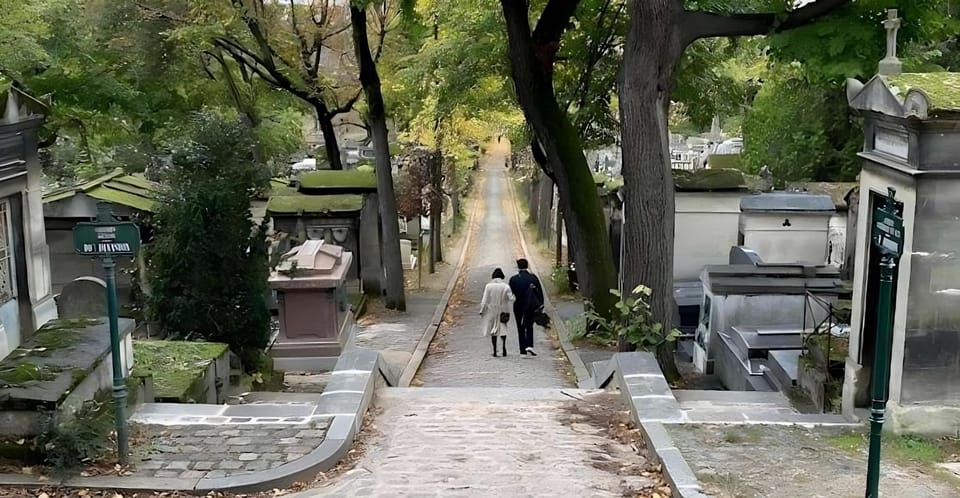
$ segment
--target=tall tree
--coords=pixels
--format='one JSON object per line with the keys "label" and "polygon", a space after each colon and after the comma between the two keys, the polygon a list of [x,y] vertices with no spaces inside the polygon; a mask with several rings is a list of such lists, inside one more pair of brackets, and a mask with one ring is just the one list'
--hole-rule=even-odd
{"label": "tall tree", "polygon": [[[818,0],[796,9],[770,13],[714,12],[706,9],[717,4],[729,6],[729,2],[684,2],[680,0],[630,0],[630,28],[625,46],[619,104],[621,113],[624,187],[624,249],[623,288],[632,288],[641,283],[652,289],[651,303],[655,319],[664,325],[663,330],[671,330],[674,306],[673,293],[674,191],[669,151],[668,112],[678,64],[685,49],[694,41],[706,38],[759,35],[779,32],[803,26],[849,4],[851,0]],[[671,377],[677,376],[672,355],[666,348],[659,348],[659,360]]]}
{"label": "tall tree", "polygon": [[312,0],[305,4],[290,0],[289,4],[259,0],[230,0],[248,30],[247,37],[226,33],[215,38],[216,45],[238,62],[276,88],[288,92],[307,103],[315,110],[317,122],[323,137],[327,159],[332,169],[343,169],[334,120],[339,115],[350,111],[360,95],[360,90],[349,89],[345,98],[336,81],[325,74],[342,61],[341,54],[328,54],[332,42],[350,27],[348,14],[342,6],[328,0]]}
{"label": "tall tree", "polygon": [[367,104],[367,113],[366,120],[369,124],[376,156],[377,191],[381,221],[382,249],[386,274],[386,306],[390,309],[406,310],[404,291],[404,280],[400,248],[398,213],[394,189],[384,101],[381,90],[381,84],[375,61],[370,48],[367,32],[367,3],[371,3],[376,8],[382,9],[380,20],[386,19],[386,2],[366,2],[362,0],[353,0],[350,5],[351,28],[356,59],[359,67],[359,79],[364,92]]}
{"label": "tall tree", "polygon": [[544,156],[544,170],[556,183],[560,195],[560,206],[564,214],[569,242],[573,249],[578,268],[585,270],[580,275],[580,283],[596,310],[603,316],[613,307],[614,298],[608,291],[616,286],[615,268],[600,197],[595,187],[592,174],[584,154],[580,134],[568,115],[560,105],[554,87],[554,69],[562,36],[577,8],[579,0],[549,0],[534,28],[531,32],[528,2],[515,0],[500,0],[507,28],[511,67],[517,98],[536,139],[535,149]]}

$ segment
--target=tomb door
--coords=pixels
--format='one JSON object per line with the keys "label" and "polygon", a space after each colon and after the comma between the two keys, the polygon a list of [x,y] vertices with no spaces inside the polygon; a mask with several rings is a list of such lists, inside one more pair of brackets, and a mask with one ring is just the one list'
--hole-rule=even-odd
{"label": "tomb door", "polygon": [[[863,310],[859,359],[859,363],[865,368],[865,373],[873,371],[877,334],[877,312],[879,301],[880,278],[879,265],[881,257],[880,253],[874,247],[868,231],[867,256],[867,277],[865,299]],[[885,198],[876,192],[870,192],[868,213],[870,217],[866,227],[872,227],[874,223],[873,215],[876,207],[885,202]],[[899,268],[894,275],[893,284],[893,291],[890,323],[893,323],[899,275]],[[903,202],[896,201],[896,209],[899,216],[903,215]],[[872,392],[873,377],[871,372],[869,377],[870,381],[868,392]],[[890,341],[892,346],[893,334],[890,334]]]}

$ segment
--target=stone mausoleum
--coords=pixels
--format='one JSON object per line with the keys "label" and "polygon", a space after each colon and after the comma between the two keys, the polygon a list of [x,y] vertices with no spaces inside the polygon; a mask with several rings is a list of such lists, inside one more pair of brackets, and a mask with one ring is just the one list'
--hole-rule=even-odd
{"label": "stone mausoleum", "polygon": [[[856,241],[852,325],[843,396],[843,412],[866,417],[872,378],[876,333],[879,280],[878,251],[872,247],[870,230],[874,210],[890,187],[894,188],[905,225],[903,252],[894,281],[893,331],[889,387],[888,418],[894,431],[933,434],[956,434],[960,423],[960,217],[960,73],[900,73],[894,43],[888,43],[888,57],[881,64],[880,73],[864,84],[852,79],[847,83],[848,102],[864,119],[865,142],[863,151]],[[893,38],[900,21],[892,16],[887,25]]]}

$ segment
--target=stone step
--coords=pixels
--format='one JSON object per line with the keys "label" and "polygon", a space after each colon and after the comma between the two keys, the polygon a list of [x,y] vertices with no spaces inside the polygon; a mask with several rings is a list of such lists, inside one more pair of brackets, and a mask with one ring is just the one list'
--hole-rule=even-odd
{"label": "stone step", "polygon": [[780,331],[776,329],[770,330],[763,330],[746,327],[733,327],[726,335],[730,337],[731,343],[735,348],[741,359],[752,358],[766,358],[769,351],[780,350],[800,350],[802,346],[802,337],[800,331],[786,330]]}
{"label": "stone step", "polygon": [[316,404],[320,398],[320,394],[316,393],[298,393],[276,392],[250,392],[236,397],[238,400],[238,404],[276,404],[280,405],[293,403],[296,404],[304,404],[302,403]]}
{"label": "stone step", "polygon": [[751,406],[757,409],[766,408],[783,408],[792,409],[789,400],[782,393],[774,391],[718,391],[696,390],[674,390],[673,393],[682,409],[692,409],[705,406]]}
{"label": "stone step", "polygon": [[587,395],[604,391],[600,390],[569,388],[497,388],[475,387],[441,387],[435,388],[423,387],[413,388],[386,388],[378,390],[376,395],[379,400],[384,401],[409,400],[431,402],[444,401],[453,403],[464,402],[481,402],[496,403],[502,401],[564,401],[574,399],[580,399]]}

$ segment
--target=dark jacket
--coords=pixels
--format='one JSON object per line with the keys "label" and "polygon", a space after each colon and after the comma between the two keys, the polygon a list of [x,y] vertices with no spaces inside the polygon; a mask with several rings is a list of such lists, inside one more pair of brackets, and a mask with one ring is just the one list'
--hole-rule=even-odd
{"label": "dark jacket", "polygon": [[535,285],[534,294],[538,298],[541,305],[544,301],[544,295],[541,283],[537,276],[526,270],[520,270],[518,273],[510,278],[509,283],[511,290],[516,298],[514,305],[514,310],[516,315],[527,314],[533,313],[537,309],[536,303],[530,304],[528,297],[531,284]]}

